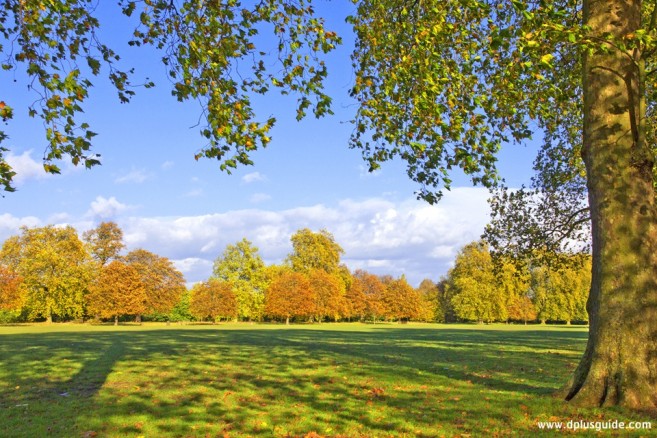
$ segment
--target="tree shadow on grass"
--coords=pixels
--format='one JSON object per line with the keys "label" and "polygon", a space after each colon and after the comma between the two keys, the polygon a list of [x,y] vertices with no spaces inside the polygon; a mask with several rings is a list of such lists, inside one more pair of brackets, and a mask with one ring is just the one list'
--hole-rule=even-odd
{"label": "tree shadow on grass", "polygon": [[26,414],[14,409],[9,425],[21,433],[36,436],[47,425],[49,434],[89,431],[99,431],[109,436],[145,435],[152,436],[197,436],[224,432],[255,436],[294,436],[312,431],[328,435],[369,436],[399,434],[426,436],[472,430],[468,418],[497,416],[496,428],[512,422],[509,407],[524,397],[551,392],[560,385],[585,345],[585,331],[506,331],[440,328],[436,329],[390,328],[360,331],[311,328],[224,329],[220,326],[182,329],[174,327],[158,330],[86,331],[83,326],[76,332],[3,335],[0,350],[3,371],[0,380],[0,406],[6,411],[25,403],[57,405],[58,416],[70,419],[69,429],[53,427],[57,419],[46,419],[45,426],[26,426]]}

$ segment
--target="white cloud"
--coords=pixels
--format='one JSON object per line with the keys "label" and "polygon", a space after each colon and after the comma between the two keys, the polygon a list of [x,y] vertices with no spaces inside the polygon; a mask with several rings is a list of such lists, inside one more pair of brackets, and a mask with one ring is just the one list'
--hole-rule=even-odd
{"label": "white cloud", "polygon": [[163,170],[167,170],[172,168],[173,167],[175,163],[172,161],[164,161],[166,162],[162,163],[161,167]]}
{"label": "white cloud", "polygon": [[105,198],[102,196],[98,196],[95,200],[91,202],[90,208],[85,215],[87,217],[91,217],[103,220],[115,218],[117,216],[130,208],[128,205],[120,203],[115,197]]}
{"label": "white cloud", "polygon": [[128,183],[141,183],[145,181],[151,177],[151,176],[146,170],[142,169],[133,169],[125,175],[120,176],[115,179],[115,183],[119,184]]}
{"label": "white cloud", "polygon": [[263,182],[267,181],[267,177],[259,172],[254,172],[246,174],[241,178],[241,179],[243,183],[248,184],[256,182]]}
{"label": "white cloud", "polygon": [[378,274],[405,275],[415,286],[424,278],[436,279],[445,274],[459,248],[471,241],[479,238],[488,219],[487,190],[480,188],[456,188],[446,194],[441,202],[434,206],[412,199],[400,202],[378,198],[362,200],[344,200],[333,206],[321,204],[278,211],[259,209],[239,210],[199,216],[179,217],[130,218],[121,222],[127,245],[132,249],[141,247],[178,261],[178,266],[185,271],[187,282],[201,281],[210,275],[212,261],[223,252],[226,245],[234,243],[245,237],[257,245],[264,260],[279,263],[291,251],[290,236],[299,229],[306,227],[315,230],[325,228],[332,233],[345,251],[343,259],[351,269],[363,268]]}
{"label": "white cloud", "polygon": [[272,197],[270,195],[263,193],[256,193],[250,196],[250,202],[255,204],[256,203],[267,202],[265,201],[271,200]]}
{"label": "white cloud", "polygon": [[24,152],[20,155],[16,155],[10,151],[6,156],[6,160],[16,174],[13,179],[16,186],[20,186],[28,180],[32,179],[41,180],[53,176],[44,170],[43,163],[32,158],[32,149]]}
{"label": "white cloud", "polygon": [[22,226],[33,227],[42,226],[42,221],[38,218],[33,216],[17,217],[7,213],[5,213],[0,215],[0,242],[4,242],[10,236],[18,234]]}

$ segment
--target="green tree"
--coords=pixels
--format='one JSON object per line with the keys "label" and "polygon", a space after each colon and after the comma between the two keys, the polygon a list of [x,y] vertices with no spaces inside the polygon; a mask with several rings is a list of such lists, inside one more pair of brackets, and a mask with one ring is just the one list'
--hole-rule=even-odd
{"label": "green tree", "polygon": [[340,262],[340,258],[344,251],[339,244],[335,242],[333,235],[328,231],[323,229],[318,232],[314,232],[306,228],[299,230],[291,236],[291,240],[293,247],[293,252],[286,258],[292,269],[298,272],[307,273],[314,269],[321,269],[329,273],[334,273],[339,270]]}
{"label": "green tree", "polygon": [[98,261],[102,266],[106,265],[109,261],[118,259],[121,251],[126,247],[123,241],[123,233],[120,227],[114,222],[101,222],[96,228],[87,231],[83,233],[83,240],[90,246],[90,252],[94,259]]}
{"label": "green tree", "polygon": [[267,287],[267,281],[264,263],[258,252],[258,248],[245,238],[235,244],[227,246],[222,255],[215,260],[213,270],[213,277],[230,283],[236,296],[238,304],[238,317],[249,320],[258,320],[262,318],[264,307],[264,292]]}
{"label": "green tree", "polygon": [[140,315],[146,311],[146,289],[140,274],[136,268],[120,261],[114,260],[101,268],[100,273],[90,287],[90,291],[87,297],[88,309],[90,314],[103,318],[114,318],[114,325],[118,325],[119,316],[128,315]]}
{"label": "green tree", "polygon": [[215,279],[211,279],[207,281],[195,284],[191,291],[190,304],[189,310],[193,316],[200,320],[205,320],[209,319],[215,322],[223,318],[230,319],[237,317],[238,307],[238,303],[230,283]]}
{"label": "green tree", "polygon": [[45,318],[47,322],[52,322],[54,315],[63,318],[79,318],[84,316],[85,296],[94,271],[90,256],[84,244],[79,238],[75,229],[69,226],[65,227],[46,226],[39,228],[21,228],[21,235],[13,236],[6,240],[0,253],[0,262],[23,278],[21,285],[22,293],[25,298],[25,308],[31,318]]}
{"label": "green tree", "polygon": [[[144,304],[145,308],[144,314],[159,313],[168,314],[179,301],[181,296],[186,289],[184,277],[182,273],[178,271],[169,259],[162,257],[143,249],[136,249],[127,254],[123,259],[127,264],[135,268],[139,274],[146,290],[145,300]],[[136,321],[141,322],[141,314],[136,313]]]}
{"label": "green tree", "polygon": [[506,301],[501,288],[497,286],[492,258],[486,244],[482,242],[472,242],[461,249],[456,258],[454,267],[449,271],[449,281],[448,286],[452,295],[451,302],[457,317],[463,320],[476,321],[480,323],[498,321],[507,319]]}

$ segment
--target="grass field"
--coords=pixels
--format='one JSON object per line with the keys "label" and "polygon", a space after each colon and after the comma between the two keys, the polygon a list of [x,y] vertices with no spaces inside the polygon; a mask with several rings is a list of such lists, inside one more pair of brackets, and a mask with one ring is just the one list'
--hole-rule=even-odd
{"label": "grass field", "polygon": [[[143,436],[147,437],[200,436],[343,436],[350,437],[403,436],[414,437],[555,435],[538,430],[538,421],[651,421],[657,429],[657,420],[618,410],[578,410],[550,395],[567,381],[586,343],[585,327],[481,326],[321,324],[296,326],[224,324],[216,326],[201,325],[171,326],[158,325],[126,326],[51,325],[0,327],[0,437],[104,437]],[[656,431],[643,430],[634,436],[654,436]]]}

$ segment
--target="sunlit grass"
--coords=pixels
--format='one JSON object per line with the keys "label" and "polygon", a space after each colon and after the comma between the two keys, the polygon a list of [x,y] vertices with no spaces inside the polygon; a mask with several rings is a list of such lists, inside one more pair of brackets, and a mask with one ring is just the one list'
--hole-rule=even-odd
{"label": "sunlit grass", "polygon": [[644,420],[649,418],[618,410],[576,409],[551,395],[568,380],[586,344],[585,327],[406,325],[329,324],[292,326],[235,324],[213,325],[86,326],[72,325],[0,327],[0,436],[32,437],[43,436],[137,436],[156,437],[179,436],[303,436],[312,432],[324,436],[516,436],[538,433],[537,421],[599,420]]}

